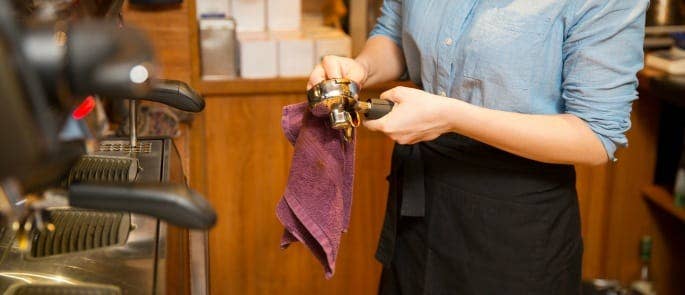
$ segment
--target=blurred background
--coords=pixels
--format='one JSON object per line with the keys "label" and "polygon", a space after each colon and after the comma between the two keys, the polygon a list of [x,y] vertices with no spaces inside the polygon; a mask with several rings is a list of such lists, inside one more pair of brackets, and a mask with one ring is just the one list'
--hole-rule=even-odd
{"label": "blurred background", "polygon": [[[177,283],[186,287],[169,287],[162,293],[225,294],[376,294],[381,267],[374,257],[385,209],[390,158],[393,143],[382,135],[359,129],[357,144],[353,210],[349,232],[343,235],[335,276],[326,281],[321,265],[302,244],[295,244],[285,251],[278,248],[283,229],[275,216],[275,207],[285,188],[293,149],[281,132],[281,109],[285,105],[306,101],[305,87],[310,70],[325,55],[353,56],[360,51],[379,14],[380,0],[144,0],[120,1],[116,10],[98,9],[113,6],[93,0],[93,11],[69,16],[77,19],[106,17],[144,32],[155,56],[156,78],[182,81],[205,102],[204,112],[196,113],[175,109],[156,102],[143,101],[136,105],[138,119],[130,120],[130,104],[105,99],[102,103],[106,110],[109,136],[130,137],[130,122],[135,122],[141,136],[163,136],[173,141],[183,167],[182,172],[189,186],[205,197],[217,213],[216,225],[209,230],[199,229],[178,236],[173,242],[186,250],[181,255],[193,258],[200,264],[180,263],[187,272],[179,274]],[[583,276],[589,294],[656,294],[685,294],[685,100],[685,1],[652,1],[648,12],[645,45],[647,67],[638,74],[640,99],[633,106],[632,127],[628,134],[630,148],[618,151],[618,162],[597,167],[576,167],[584,243]],[[376,97],[383,91],[399,85],[413,86],[406,82],[394,82],[363,89],[362,98]],[[29,23],[36,17],[36,2],[15,0]]]}

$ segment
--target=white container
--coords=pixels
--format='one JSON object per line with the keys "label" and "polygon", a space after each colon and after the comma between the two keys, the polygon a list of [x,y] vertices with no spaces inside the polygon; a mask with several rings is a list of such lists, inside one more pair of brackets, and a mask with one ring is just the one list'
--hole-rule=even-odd
{"label": "white container", "polygon": [[268,37],[270,36],[264,32],[240,32],[236,35],[238,36],[240,63],[240,73],[241,77],[250,79],[269,78],[274,78],[278,76],[277,40]]}
{"label": "white container", "polygon": [[237,75],[236,52],[235,22],[231,19],[201,19],[199,22],[201,42],[200,40],[201,54],[202,78],[206,80],[219,80],[235,78]]}
{"label": "white container", "polygon": [[301,0],[267,0],[267,26],[270,31],[294,31],[299,30],[302,18],[301,8],[302,9]]}
{"label": "white container", "polygon": [[272,33],[272,37],[278,41],[278,62],[279,60],[278,72],[280,77],[307,77],[311,72],[314,66],[314,43],[312,39],[303,37],[301,33],[297,31],[292,31],[290,32],[282,32]]}
{"label": "white container", "polygon": [[266,27],[266,0],[231,0],[231,10],[233,18],[236,20],[237,28],[237,32],[258,32],[265,31]]}

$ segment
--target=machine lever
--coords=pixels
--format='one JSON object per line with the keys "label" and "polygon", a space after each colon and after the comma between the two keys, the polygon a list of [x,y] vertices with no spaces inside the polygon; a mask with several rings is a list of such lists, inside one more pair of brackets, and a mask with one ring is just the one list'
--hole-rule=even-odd
{"label": "machine lever", "polygon": [[216,213],[209,203],[198,193],[182,184],[150,184],[132,183],[130,184],[76,184],[71,186],[68,193],[69,205],[82,208],[110,211],[127,211],[147,215],[158,218],[180,227],[195,229],[209,229],[216,223]]}
{"label": "machine lever", "polygon": [[154,80],[152,88],[146,96],[140,99],[162,103],[180,110],[191,112],[199,112],[203,110],[205,106],[205,102],[202,96],[197,93],[186,83],[176,80],[158,79],[160,80]]}

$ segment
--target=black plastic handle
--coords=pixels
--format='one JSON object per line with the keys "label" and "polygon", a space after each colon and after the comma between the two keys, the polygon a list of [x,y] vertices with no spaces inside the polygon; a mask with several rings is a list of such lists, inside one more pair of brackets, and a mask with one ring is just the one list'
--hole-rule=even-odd
{"label": "black plastic handle", "polygon": [[195,229],[209,229],[216,223],[216,213],[209,203],[198,193],[184,185],[174,184],[147,184],[133,183],[131,184],[82,184],[72,185],[69,190],[69,205],[76,207],[109,211],[127,211],[147,215],[158,218],[180,227]]}
{"label": "black plastic handle", "polygon": [[205,102],[202,96],[197,93],[186,83],[176,80],[168,80],[160,79],[154,81],[151,91],[146,96],[140,99],[158,102],[188,112],[199,112],[203,110],[205,106]]}
{"label": "black plastic handle", "polygon": [[366,101],[370,104],[370,109],[366,112],[365,117],[370,120],[375,120],[380,118],[388,114],[392,109],[394,105],[392,101],[381,99],[370,99]]}

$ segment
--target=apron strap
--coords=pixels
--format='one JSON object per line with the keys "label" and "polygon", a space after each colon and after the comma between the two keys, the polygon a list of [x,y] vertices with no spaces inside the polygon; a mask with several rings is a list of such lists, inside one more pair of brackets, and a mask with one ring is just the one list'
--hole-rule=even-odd
{"label": "apron strap", "polygon": [[402,198],[400,210],[400,216],[421,217],[425,216],[425,193],[424,164],[421,154],[421,150],[418,144],[410,145],[401,145],[397,144],[395,150],[400,161],[402,180]]}

